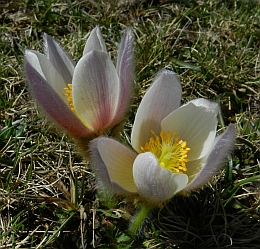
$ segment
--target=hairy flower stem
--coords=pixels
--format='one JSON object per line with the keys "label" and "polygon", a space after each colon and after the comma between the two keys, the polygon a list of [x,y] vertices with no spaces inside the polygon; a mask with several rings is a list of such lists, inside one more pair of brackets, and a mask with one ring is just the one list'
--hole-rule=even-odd
{"label": "hairy flower stem", "polygon": [[142,226],[149,213],[152,209],[153,208],[145,205],[142,205],[141,209],[134,219],[129,229],[130,234],[134,236],[136,235]]}

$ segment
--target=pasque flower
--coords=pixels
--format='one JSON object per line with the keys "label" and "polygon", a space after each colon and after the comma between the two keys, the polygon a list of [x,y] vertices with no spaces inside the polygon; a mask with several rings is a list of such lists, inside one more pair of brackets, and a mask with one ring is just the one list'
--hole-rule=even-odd
{"label": "pasque flower", "polygon": [[118,52],[116,67],[114,65],[107,52],[106,47],[99,28],[95,27],[86,42],[82,56],[75,67],[73,62],[58,43],[50,36],[45,33],[44,37],[46,53],[44,54],[31,50],[25,50],[25,70],[28,84],[33,96],[37,103],[49,118],[56,123],[68,133],[74,137],[88,137],[94,134],[99,134],[116,125],[122,121],[128,106],[132,91],[133,75],[133,36],[131,30],[127,29],[124,34],[121,41]]}
{"label": "pasque flower", "polygon": [[210,181],[213,175],[217,173],[234,145],[235,131],[234,125],[230,125],[225,132],[216,137],[218,105],[205,99],[196,99],[180,106],[182,89],[177,76],[168,70],[162,70],[154,81],[146,93],[137,111],[131,135],[131,143],[133,150],[117,141],[106,137],[100,137],[93,140],[90,145],[93,168],[101,181],[112,188],[116,193],[128,196],[138,197],[147,204],[156,206],[168,200],[175,194],[181,191],[185,193],[195,190]]}

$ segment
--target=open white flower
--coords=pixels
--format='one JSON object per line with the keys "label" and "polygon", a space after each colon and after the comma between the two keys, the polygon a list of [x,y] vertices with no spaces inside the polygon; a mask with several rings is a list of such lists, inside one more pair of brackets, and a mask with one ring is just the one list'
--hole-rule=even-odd
{"label": "open white flower", "polygon": [[75,137],[88,137],[94,134],[99,134],[121,122],[128,107],[132,92],[133,82],[133,35],[130,29],[126,30],[122,38],[118,52],[117,63],[115,67],[107,52],[106,47],[99,28],[97,27],[92,30],[84,48],[83,55],[75,66],[73,62],[58,43],[50,36],[46,34],[44,36],[46,51],[46,55],[32,50],[25,50],[25,70],[28,84],[33,96],[37,103],[49,118],[56,123],[68,133]]}
{"label": "open white flower", "polygon": [[228,154],[234,146],[235,134],[235,128],[231,124],[224,133],[216,137],[218,105],[205,99],[198,99],[191,101],[180,107],[181,95],[182,90],[177,76],[173,73],[164,69],[158,76],[152,84],[145,95],[137,111],[133,127],[131,138],[131,143],[134,151],[128,148],[122,144],[112,139],[101,137],[94,139],[91,143],[90,148],[93,164],[93,168],[101,180],[106,184],[112,187],[118,193],[128,196],[132,194],[140,196],[150,203],[157,205],[169,199],[175,194],[181,191],[188,192],[197,189],[209,181],[219,170]]}

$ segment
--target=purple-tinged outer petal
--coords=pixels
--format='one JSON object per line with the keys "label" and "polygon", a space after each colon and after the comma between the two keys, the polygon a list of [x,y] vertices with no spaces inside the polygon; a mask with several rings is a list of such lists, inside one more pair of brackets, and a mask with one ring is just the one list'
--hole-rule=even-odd
{"label": "purple-tinged outer petal", "polygon": [[[49,64],[50,65],[48,66],[53,68],[53,65],[51,64],[46,56],[36,51],[32,50],[25,49],[25,57],[26,63],[30,63],[34,68],[41,76],[47,80],[44,72],[43,71],[41,63],[44,59],[40,59],[42,58],[45,58],[46,62],[47,60]],[[64,86],[62,87],[65,87],[65,83]]]}
{"label": "purple-tinged outer petal", "polygon": [[187,147],[191,149],[188,153],[188,160],[195,160],[203,157],[208,154],[211,147],[214,141],[216,134],[218,106],[218,104],[208,101],[204,99],[198,99],[198,100],[190,102],[182,106],[170,114],[163,120],[161,124],[162,128],[165,132],[169,131],[173,133],[173,132],[177,131],[176,135],[180,137],[180,139],[187,142]]}
{"label": "purple-tinged outer petal", "polygon": [[140,153],[141,151],[140,147],[145,145],[149,140],[152,135],[151,130],[152,130],[159,135],[161,128],[161,121],[170,113],[179,107],[181,99],[182,91],[179,81],[178,77],[173,72],[166,70],[162,70],[158,75],[144,96],[138,109],[136,115],[133,127],[131,138],[131,142],[133,147],[136,151]]}
{"label": "purple-tinged outer petal", "polygon": [[89,52],[93,50],[102,51],[107,53],[107,51],[105,43],[103,39],[102,34],[99,27],[97,25],[91,32],[87,40],[84,48],[83,55],[84,55]]}
{"label": "purple-tinged outer petal", "polygon": [[114,125],[115,125],[121,121],[122,121],[123,117],[129,106],[129,104],[131,97],[133,88],[134,68],[134,63],[133,40],[134,38],[131,29],[127,29],[124,34],[121,41],[118,52],[116,69],[118,74],[120,85],[119,97],[118,101],[119,104],[117,110],[117,115],[115,116]]}
{"label": "purple-tinged outer petal", "polygon": [[67,87],[67,86],[63,79],[50,62],[45,55],[42,54],[36,51],[30,50],[26,50],[25,53],[25,59],[47,82],[53,89],[57,92],[61,99],[63,99],[66,104],[68,105],[68,98],[63,95],[65,92],[64,88]]}
{"label": "purple-tinged outer petal", "polygon": [[137,189],[134,183],[133,178],[132,170],[134,159],[136,158],[136,154],[126,147],[120,143],[114,140],[108,138],[100,137],[95,139],[90,142],[90,150],[92,162],[92,167],[95,172],[100,179],[107,185],[113,187],[115,191],[121,192],[121,194],[127,194],[137,192]]}
{"label": "purple-tinged outer petal", "polygon": [[88,130],[71,110],[64,102],[57,93],[46,81],[32,66],[30,63],[26,62],[25,67],[26,74],[28,81],[28,85],[37,103],[50,118],[63,128],[71,135],[77,137],[86,137],[92,134],[92,132]]}
{"label": "purple-tinged outer petal", "polygon": [[71,84],[72,82],[72,78],[74,70],[74,64],[73,62],[65,52],[61,46],[50,36],[46,34],[44,34],[45,45],[46,49],[46,53],[47,57],[54,67],[64,80],[66,84]]}
{"label": "purple-tinged outer petal", "polygon": [[115,67],[107,54],[101,51],[93,50],[82,57],[78,63],[75,69],[72,86],[73,105],[79,117],[90,129],[98,131],[104,129],[111,127],[111,123],[114,117],[118,103],[119,82]]}
{"label": "purple-tinged outer petal", "polygon": [[186,186],[188,182],[188,176],[185,174],[174,174],[170,171],[159,166],[157,158],[150,152],[145,152],[147,153],[142,153],[137,156],[134,162],[133,170],[134,180],[139,192],[142,196],[147,198],[150,202],[160,202],[165,201],[171,198],[175,194],[182,190]]}
{"label": "purple-tinged outer petal", "polygon": [[227,157],[233,149],[234,148],[235,138],[235,126],[231,124],[224,133],[217,137],[212,149],[208,157],[207,158],[206,162],[202,169],[194,179],[194,180],[189,183],[183,190],[182,192],[187,192],[198,189],[199,188],[211,180],[212,176],[216,174],[219,171]]}
{"label": "purple-tinged outer petal", "polygon": [[186,164],[187,170],[185,173],[185,175],[186,173],[189,179],[189,183],[196,177],[203,167],[204,166],[207,159],[207,156],[204,157],[196,160],[190,161],[189,160]]}

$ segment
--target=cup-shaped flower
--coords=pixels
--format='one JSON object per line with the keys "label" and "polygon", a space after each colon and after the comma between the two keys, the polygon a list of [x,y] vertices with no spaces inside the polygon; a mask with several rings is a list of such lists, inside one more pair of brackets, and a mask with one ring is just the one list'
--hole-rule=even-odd
{"label": "cup-shaped flower", "polygon": [[118,51],[117,63],[115,67],[107,52],[106,46],[99,28],[97,27],[92,30],[87,40],[84,48],[83,55],[75,66],[73,62],[58,43],[50,36],[45,33],[44,38],[46,51],[45,55],[33,50],[25,50],[25,71],[28,84],[33,96],[37,103],[49,118],[56,123],[69,134],[75,137],[88,137],[94,134],[99,134],[121,122],[128,107],[131,96],[133,84],[133,35],[130,29],[126,30],[122,38]]}
{"label": "cup-shaped flower", "polygon": [[184,193],[197,189],[211,180],[212,176],[218,172],[224,161],[234,146],[235,134],[235,128],[231,124],[224,133],[216,137],[218,105],[205,99],[197,99],[180,106],[182,88],[177,77],[174,73],[164,70],[159,74],[150,87],[143,98],[137,111],[131,135],[131,143],[133,150],[115,140],[104,137],[100,137],[93,140],[90,145],[90,149],[93,163],[93,168],[100,179],[107,185],[119,194],[142,198],[144,201],[154,205],[158,205],[168,200],[175,194],[181,191]]}

